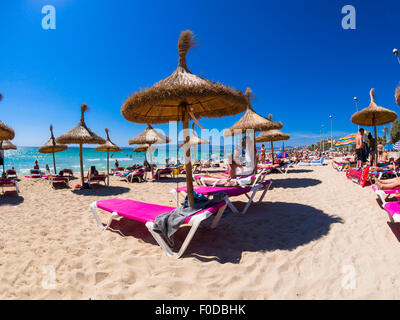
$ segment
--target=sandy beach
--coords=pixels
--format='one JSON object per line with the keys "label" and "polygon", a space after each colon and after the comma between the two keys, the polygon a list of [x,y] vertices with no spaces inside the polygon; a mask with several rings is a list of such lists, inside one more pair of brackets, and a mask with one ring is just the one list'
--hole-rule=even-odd
{"label": "sandy beach", "polygon": [[[93,201],[115,197],[175,206],[169,191],[177,184],[174,180],[128,184],[112,176],[110,188],[100,186],[92,189],[74,192],[70,189],[53,190],[46,180],[20,179],[21,196],[9,195],[0,197],[0,299],[399,299],[400,278],[397,271],[400,264],[399,227],[391,225],[385,212],[378,204],[374,193],[369,186],[363,189],[345,178],[345,174],[336,171],[329,165],[322,167],[295,167],[286,174],[270,174],[274,188],[268,192],[263,203],[252,205],[246,215],[229,214],[222,219],[216,230],[209,230],[210,219],[199,229],[182,259],[168,258],[153,239],[144,225],[123,219],[112,223],[113,231],[103,231],[97,226],[88,206]],[[188,229],[182,228],[175,234],[175,241],[179,246]],[[239,207],[243,207],[247,199],[243,196],[232,199]],[[109,213],[100,213],[104,224],[107,220]],[[78,183],[77,179],[70,182],[71,186]],[[184,175],[179,180],[183,186]]]}

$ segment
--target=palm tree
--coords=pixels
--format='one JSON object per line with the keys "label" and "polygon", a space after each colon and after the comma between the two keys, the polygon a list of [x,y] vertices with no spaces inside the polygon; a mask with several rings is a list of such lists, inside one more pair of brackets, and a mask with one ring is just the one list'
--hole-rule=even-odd
{"label": "palm tree", "polygon": [[383,132],[384,133],[385,141],[386,142],[387,142],[387,138],[386,137],[389,132],[390,132],[387,126],[383,127],[382,133]]}

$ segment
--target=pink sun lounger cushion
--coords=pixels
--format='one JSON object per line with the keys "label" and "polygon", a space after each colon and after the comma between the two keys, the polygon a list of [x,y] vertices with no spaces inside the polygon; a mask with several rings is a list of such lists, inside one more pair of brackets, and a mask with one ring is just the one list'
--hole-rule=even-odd
{"label": "pink sun lounger cushion", "polygon": [[[125,200],[121,199],[110,199],[106,200],[102,200],[97,202],[97,207],[110,213],[115,212],[120,216],[133,220],[138,221],[144,223],[149,222],[154,222],[156,217],[161,214],[173,211],[177,207],[171,207],[152,204],[142,202],[128,199]],[[206,210],[212,212],[213,214],[217,213],[220,208],[225,205],[224,201],[221,202],[213,205],[213,206],[198,212],[197,214],[204,212]],[[184,222],[185,224],[189,222],[192,216],[188,216]]]}
{"label": "pink sun lounger cushion", "polygon": [[393,219],[396,222],[400,222],[400,203],[398,202],[389,202],[385,204],[384,208]]}
{"label": "pink sun lounger cushion", "polygon": [[[393,194],[400,193],[400,187],[398,187],[392,190],[379,190],[382,191],[386,194]],[[377,191],[378,190],[376,186],[377,185],[372,185],[372,189],[375,191]]]}
{"label": "pink sun lounger cushion", "polygon": [[[229,197],[242,195],[251,191],[251,187],[247,187],[243,188],[239,187],[226,187],[222,186],[220,187],[200,186],[194,188],[194,191],[200,194],[207,196],[213,195],[219,192],[224,192]],[[175,190],[178,192],[187,192],[187,187],[185,186],[177,189]],[[272,181],[266,181],[262,183],[264,187],[265,186],[269,185]]]}

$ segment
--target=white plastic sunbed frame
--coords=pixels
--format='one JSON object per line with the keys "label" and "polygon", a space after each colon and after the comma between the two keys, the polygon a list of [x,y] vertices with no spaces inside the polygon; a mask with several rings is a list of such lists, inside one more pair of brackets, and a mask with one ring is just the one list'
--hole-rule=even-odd
{"label": "white plastic sunbed frame", "polygon": [[19,186],[19,182],[15,180],[13,180],[11,181],[15,184],[13,185],[5,185],[7,186],[1,185],[2,189],[2,193],[4,194],[4,188],[14,188],[15,186],[16,193],[19,194],[20,192]]}
{"label": "white plastic sunbed frame", "polygon": [[[267,192],[270,188],[272,184],[272,180],[267,186],[265,186],[261,183],[251,186],[251,190],[248,192],[252,192],[250,197],[247,193],[243,193],[248,199],[248,203],[247,201],[246,205],[242,211],[240,212],[235,206],[229,199],[229,197],[226,197],[226,200],[227,206],[233,211],[231,212],[245,214],[253,202],[253,200],[257,192],[263,190],[263,191],[259,199],[256,203],[261,203],[264,198]],[[170,192],[177,203],[178,206],[180,204],[179,197],[179,193],[187,193],[183,191],[182,191],[178,193],[176,189],[175,188],[170,191]],[[240,186],[236,187],[240,189]],[[242,188],[245,188],[249,186],[246,186]]]}
{"label": "white plastic sunbed frame", "polygon": [[[184,253],[201,223],[203,221],[213,215],[213,213],[207,210],[206,210],[198,214],[194,214],[190,220],[187,224],[183,224],[179,227],[190,226],[191,227],[181,247],[178,252],[174,252],[162,237],[160,234],[154,231],[154,222],[146,222],[145,224],[150,233],[167,256],[175,257],[176,258],[180,258]],[[96,201],[91,203],[90,208],[98,226],[104,230],[108,230],[112,221],[116,219],[121,218],[116,212],[112,212],[108,222],[106,226],[104,226],[99,218],[97,211],[97,205]],[[227,206],[228,201],[228,197],[224,198],[225,203],[217,212],[210,227],[211,229],[215,229],[221,218],[223,213]]]}

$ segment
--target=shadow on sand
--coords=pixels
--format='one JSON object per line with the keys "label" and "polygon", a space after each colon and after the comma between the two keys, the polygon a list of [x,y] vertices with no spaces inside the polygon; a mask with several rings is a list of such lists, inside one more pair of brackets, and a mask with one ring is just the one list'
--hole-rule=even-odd
{"label": "shadow on sand", "polygon": [[113,196],[120,195],[126,193],[130,191],[130,188],[115,186],[110,186],[108,187],[100,184],[98,185],[95,184],[90,186],[92,187],[89,189],[73,190],[72,192],[78,195],[89,196]]}
{"label": "shadow on sand", "polygon": [[391,222],[387,222],[388,225],[395,236],[400,243],[400,223]]}
{"label": "shadow on sand", "polygon": [[10,205],[15,206],[24,202],[24,198],[23,197],[18,195],[15,191],[7,191],[3,194],[0,194],[0,207]]}
{"label": "shadow on sand", "polygon": [[[222,218],[217,228],[212,231],[209,226],[213,219],[207,219],[203,227],[199,228],[185,254],[186,257],[194,257],[201,261],[216,261],[220,263],[239,263],[243,252],[264,252],[278,250],[292,250],[318,239],[328,234],[332,223],[343,223],[341,218],[327,215],[322,211],[306,205],[293,203],[277,202],[271,203],[265,202],[250,209],[246,215],[235,214],[231,213]],[[118,221],[114,220],[111,225],[113,231],[128,237],[132,236],[154,245],[158,245],[148,231],[144,224],[126,219],[122,219]],[[180,247],[189,230],[185,227],[178,230],[174,235],[175,249]],[[238,207],[243,207],[245,203],[235,202]]]}
{"label": "shadow on sand", "polygon": [[274,188],[303,188],[317,185],[323,182],[320,180],[309,178],[284,178],[286,179],[274,180],[273,183]]}
{"label": "shadow on sand", "polygon": [[295,169],[289,168],[288,173],[306,173],[313,172],[313,170],[307,169]]}

